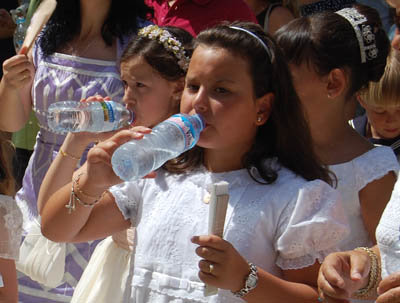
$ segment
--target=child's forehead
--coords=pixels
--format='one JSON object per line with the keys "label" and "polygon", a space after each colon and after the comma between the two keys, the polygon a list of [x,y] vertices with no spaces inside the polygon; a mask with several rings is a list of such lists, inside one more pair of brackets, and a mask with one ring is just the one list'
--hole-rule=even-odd
{"label": "child's forehead", "polygon": [[392,100],[384,100],[386,101],[379,104],[374,103],[366,104],[367,106],[373,109],[392,110],[396,110],[400,109],[400,99],[396,102]]}

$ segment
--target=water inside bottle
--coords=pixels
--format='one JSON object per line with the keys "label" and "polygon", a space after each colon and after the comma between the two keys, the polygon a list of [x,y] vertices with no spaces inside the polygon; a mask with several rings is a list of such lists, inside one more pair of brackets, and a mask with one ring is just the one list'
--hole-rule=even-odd
{"label": "water inside bottle", "polygon": [[50,127],[56,131],[60,132],[71,131],[75,131],[80,129],[84,129],[90,119],[85,112],[78,109],[65,111],[61,109],[59,110],[55,110],[48,115],[48,122]]}

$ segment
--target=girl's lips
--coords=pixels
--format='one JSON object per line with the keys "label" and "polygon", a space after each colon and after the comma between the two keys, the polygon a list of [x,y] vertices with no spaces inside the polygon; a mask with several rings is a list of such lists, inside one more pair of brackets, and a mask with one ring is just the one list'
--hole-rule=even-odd
{"label": "girl's lips", "polygon": [[400,130],[396,129],[385,129],[385,131],[391,133],[397,132]]}

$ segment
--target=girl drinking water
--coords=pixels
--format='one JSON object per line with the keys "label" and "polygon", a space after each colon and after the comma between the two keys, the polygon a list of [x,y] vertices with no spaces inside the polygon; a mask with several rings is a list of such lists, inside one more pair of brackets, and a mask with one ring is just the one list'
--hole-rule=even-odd
{"label": "girl drinking water", "polygon": [[[291,84],[289,71],[280,51],[259,26],[249,23],[235,23],[231,25],[221,25],[203,32],[199,35],[187,74],[180,108],[182,113],[201,114],[206,125],[195,148],[168,163],[156,172],[155,178],[123,183],[113,172],[110,162],[112,154],[118,146],[130,140],[139,140],[152,130],[142,127],[120,131],[111,138],[98,144],[90,150],[87,162],[74,176],[73,181],[42,200],[42,232],[53,241],[76,242],[101,238],[132,226],[136,227],[136,240],[129,302],[244,302],[259,302],[268,297],[269,302],[315,302],[317,298],[315,284],[319,263],[347,233],[347,226],[336,191],[324,181],[331,182],[329,172],[319,163],[312,150],[310,136],[302,112],[301,105]],[[224,238],[207,235],[209,206],[206,198],[208,185],[221,180],[228,181],[230,198],[227,213]],[[221,288],[216,296],[204,297],[204,283]],[[87,208],[77,202],[75,211],[69,214],[65,206],[71,199],[93,205]]]}
{"label": "girl drinking water", "polygon": [[[132,39],[124,51],[120,60],[121,78],[125,86],[123,100],[127,107],[135,113],[135,119],[134,124],[152,127],[175,113],[179,112],[179,106],[184,83],[184,78],[192,51],[192,36],[183,29],[172,27],[161,27],[150,25],[139,31],[138,35]],[[130,265],[130,257],[134,244],[134,229],[129,229],[115,234],[99,243],[84,272],[76,288],[71,302],[123,302],[123,296]],[[110,137],[111,133],[102,134],[84,133],[70,133],[60,149],[75,157],[62,157],[60,154],[52,164],[41,188],[39,201],[70,181],[79,156],[90,142]],[[91,101],[105,101],[102,97],[96,96],[87,99]],[[179,50],[176,55],[173,49],[179,45]],[[161,42],[166,38],[170,39],[168,43]],[[39,203],[39,209],[43,205]]]}

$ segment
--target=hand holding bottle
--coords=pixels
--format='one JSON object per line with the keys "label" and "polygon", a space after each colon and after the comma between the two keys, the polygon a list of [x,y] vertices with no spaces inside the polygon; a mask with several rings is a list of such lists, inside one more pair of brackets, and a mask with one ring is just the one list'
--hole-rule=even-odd
{"label": "hand holding bottle", "polygon": [[[113,185],[121,183],[121,179],[115,175],[111,165],[111,157],[115,150],[121,145],[132,140],[138,140],[142,139],[144,134],[150,133],[151,129],[139,126],[128,130],[122,130],[118,132],[110,138],[96,145],[90,149],[87,157],[87,161],[84,169],[87,173],[80,179],[80,188],[85,192],[89,193],[94,196],[101,193],[106,189]],[[87,185],[85,181],[90,181]],[[155,175],[153,174],[148,176],[150,177]]]}
{"label": "hand holding bottle", "polygon": [[26,55],[18,54],[4,61],[3,66],[3,76],[2,81],[4,85],[11,88],[15,90],[19,90],[26,87],[31,84],[35,71],[34,67],[32,63]]}
{"label": "hand holding bottle", "polygon": [[134,113],[121,104],[110,100],[103,99],[98,102],[87,102],[65,101],[55,102],[48,107],[47,118],[48,126],[56,133],[64,134],[68,132],[90,132],[97,133],[113,131],[131,125],[135,117]]}
{"label": "hand holding bottle", "polygon": [[[115,135],[118,130],[115,131],[105,132],[95,132],[97,133],[89,132],[72,132],[68,133],[67,137],[70,138],[71,142],[70,146],[76,148],[80,148],[82,153],[86,147],[91,143],[95,142],[96,144],[102,141],[104,141]],[[95,95],[87,98],[88,99],[83,99],[79,102],[98,102],[111,101],[111,97],[103,97],[99,95]],[[128,128],[128,126],[125,127]]]}

